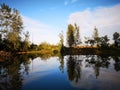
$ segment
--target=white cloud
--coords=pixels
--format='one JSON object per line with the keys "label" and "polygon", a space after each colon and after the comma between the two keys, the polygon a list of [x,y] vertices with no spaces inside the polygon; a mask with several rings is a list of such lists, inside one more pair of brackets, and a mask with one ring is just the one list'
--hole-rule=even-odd
{"label": "white cloud", "polygon": [[27,31],[29,31],[30,35],[30,41],[37,44],[41,44],[40,43],[45,41],[51,43],[57,43],[58,39],[57,36],[58,38],[58,36],[52,27],[48,25],[42,23],[36,20],[34,20],[28,17],[24,16],[22,16],[23,21],[24,25],[24,29]]}
{"label": "white cloud", "polygon": [[95,26],[98,28],[99,32],[99,33],[101,36],[106,35],[110,36],[111,38],[112,36],[112,34],[116,31],[120,33],[120,29],[119,31],[120,27],[120,4],[110,7],[99,7],[93,10],[89,9],[86,9],[86,10],[73,13],[69,16],[68,23],[75,24],[73,23],[77,23],[80,26],[81,34],[82,37],[87,36],[91,36],[92,33]]}

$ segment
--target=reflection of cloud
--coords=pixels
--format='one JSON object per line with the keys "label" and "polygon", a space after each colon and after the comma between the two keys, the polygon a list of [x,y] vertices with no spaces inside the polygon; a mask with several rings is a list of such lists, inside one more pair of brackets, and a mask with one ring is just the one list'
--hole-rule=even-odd
{"label": "reflection of cloud", "polygon": [[[54,37],[58,37],[57,36],[54,31],[54,29],[50,26],[45,24],[38,21],[25,16],[22,16],[23,21],[25,28],[24,26],[25,30],[29,31],[30,35],[30,41],[32,41],[37,44],[39,44],[41,42],[46,41],[50,43],[56,43],[57,41],[58,40]],[[53,9],[52,7],[51,9]]]}
{"label": "reflection of cloud", "polygon": [[97,26],[99,31],[100,35],[110,34],[110,35],[114,33],[115,31],[120,32],[119,30],[120,26],[120,4],[110,7],[101,7],[91,10],[92,9],[87,9],[83,11],[72,13],[69,17],[68,23],[75,24],[73,23],[77,23],[80,27],[81,32],[82,36],[90,36],[92,34],[91,30],[93,30],[95,26]]}
{"label": "reflection of cloud", "polygon": [[38,79],[38,78],[46,76],[50,74],[50,72],[43,72],[41,73],[40,71],[38,74],[37,72],[34,76],[34,74],[26,77],[26,79],[25,79],[23,84],[25,85],[26,84],[33,82],[33,81]]}
{"label": "reflection of cloud", "polygon": [[98,90],[119,90],[120,86],[119,87],[120,79],[119,81],[120,76],[120,72],[115,72],[113,68],[114,68],[114,62],[111,62],[111,66],[109,68],[99,67],[99,70],[101,71],[97,71],[101,74],[97,77],[97,80],[95,74],[96,70],[95,72],[95,67],[93,65],[90,67],[86,67],[86,65],[84,59],[82,63],[81,78],[77,81],[79,82],[74,81],[70,82],[72,86],[80,89],[91,90],[95,90],[93,89]]}
{"label": "reflection of cloud", "polygon": [[119,73],[115,73],[111,72],[102,71],[100,77],[99,75],[98,79],[95,78],[93,74],[95,73],[93,72],[92,72],[88,70],[88,71],[85,72],[87,73],[83,73],[81,79],[77,82],[79,83],[73,82],[71,82],[71,85],[75,87],[80,88],[87,90],[93,90],[94,88],[101,90],[118,90],[120,81],[118,80],[120,77]]}

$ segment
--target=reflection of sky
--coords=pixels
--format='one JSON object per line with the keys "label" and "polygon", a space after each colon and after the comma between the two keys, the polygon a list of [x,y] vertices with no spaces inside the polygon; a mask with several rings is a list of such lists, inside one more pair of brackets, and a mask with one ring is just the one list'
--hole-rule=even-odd
{"label": "reflection of sky", "polygon": [[[94,65],[92,65],[88,67],[86,67],[86,63],[87,64],[85,60],[86,56],[82,55],[79,57],[79,61],[82,61],[81,68],[81,78],[77,81],[79,82],[71,81],[70,81],[68,77],[67,68],[68,56],[65,56],[64,59],[64,73],[61,72],[59,68],[60,64],[60,61],[55,57],[50,58],[44,61],[45,60],[41,60],[41,58],[37,58],[32,61],[31,62],[29,66],[29,73],[28,75],[24,75],[23,84],[22,90],[36,90],[34,89],[41,90],[77,90],[81,89],[86,90],[119,90],[120,86],[119,87],[120,79],[120,71],[116,72],[114,69],[114,65],[115,61],[112,59],[108,62],[110,62],[109,68],[104,67],[100,67],[99,70],[99,75],[96,79],[95,69]],[[95,55],[95,57],[97,61],[97,57]],[[76,61],[78,60],[77,58]]]}
{"label": "reflection of sky", "polygon": [[31,82],[37,79],[45,76],[54,72],[55,70],[55,68],[57,68],[58,61],[56,61],[56,58],[52,58],[49,60],[45,61],[40,59],[41,58],[37,58],[35,59],[32,61],[31,62],[30,66],[29,64],[30,71],[29,69],[29,74],[25,76],[24,84]]}

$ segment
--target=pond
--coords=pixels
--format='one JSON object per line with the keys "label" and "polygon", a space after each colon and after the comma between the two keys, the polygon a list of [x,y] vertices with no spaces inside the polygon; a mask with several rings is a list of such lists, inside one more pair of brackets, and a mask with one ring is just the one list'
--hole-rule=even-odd
{"label": "pond", "polygon": [[49,57],[44,57],[38,56],[34,57],[26,55],[22,55],[17,57],[5,63],[0,63],[0,90],[120,90],[120,56],[107,56],[89,55],[70,55],[58,57],[59,56]]}

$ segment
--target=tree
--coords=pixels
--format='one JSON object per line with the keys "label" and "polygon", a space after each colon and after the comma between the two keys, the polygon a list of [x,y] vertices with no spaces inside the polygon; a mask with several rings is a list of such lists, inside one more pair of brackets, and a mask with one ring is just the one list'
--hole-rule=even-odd
{"label": "tree", "polygon": [[64,38],[63,31],[59,34],[60,42],[60,46],[63,47],[64,45]]}
{"label": "tree", "polygon": [[88,46],[89,45],[93,46],[95,44],[95,40],[88,37],[85,37],[85,42]]}
{"label": "tree", "polygon": [[93,36],[91,38],[87,37],[85,37],[85,43],[87,44],[91,44],[89,45],[93,46],[97,44],[97,46],[99,46],[100,40],[99,33],[98,35],[98,30],[95,26],[93,33]]}
{"label": "tree", "polygon": [[101,42],[101,47],[108,47],[109,43],[109,39],[110,40],[106,34],[105,36],[104,36],[100,38]]}
{"label": "tree", "polygon": [[72,47],[75,43],[74,30],[74,29],[73,25],[69,24],[68,26],[67,37],[67,43],[69,47]]}
{"label": "tree", "polygon": [[76,23],[74,26],[71,24],[68,25],[67,36],[67,45],[70,47],[78,45],[81,43],[80,37],[80,33],[79,26],[78,27]]}
{"label": "tree", "polygon": [[1,51],[3,47],[2,43],[3,45],[2,40],[2,35],[0,33],[0,49]]}
{"label": "tree", "polygon": [[95,43],[95,40],[93,39],[89,39],[88,42],[92,47]]}
{"label": "tree", "polygon": [[93,38],[95,42],[94,45],[96,42],[97,46],[99,46],[100,40],[99,33],[98,35],[98,30],[95,26],[93,33]]}
{"label": "tree", "polygon": [[64,39],[63,30],[59,35],[60,40],[59,47],[60,52],[62,53],[64,49]]}
{"label": "tree", "polygon": [[89,41],[88,43],[89,37],[84,37],[85,39],[84,43],[87,45],[88,45]]}
{"label": "tree", "polygon": [[118,45],[120,41],[119,38],[120,40],[120,34],[117,32],[116,31],[113,35],[114,44],[117,48],[118,46]]}
{"label": "tree", "polygon": [[37,46],[38,48],[37,44],[32,43],[30,46],[30,50],[37,50]]}
{"label": "tree", "polygon": [[95,26],[93,33],[93,37],[95,40],[98,36],[99,38],[98,30]]}
{"label": "tree", "polygon": [[80,33],[79,26],[78,27],[76,23],[75,25],[75,34],[74,32],[75,36],[74,34],[75,38],[75,46],[81,43],[80,36],[80,35],[79,31]]}
{"label": "tree", "polygon": [[117,32],[116,31],[113,35],[113,40],[117,40],[120,36],[120,34]]}
{"label": "tree", "polygon": [[22,50],[20,51],[28,51],[28,50],[30,47],[29,36],[29,32],[27,31],[28,32],[24,33],[25,38],[24,41],[21,42],[21,44]]}
{"label": "tree", "polygon": [[23,27],[23,23],[20,15],[18,11],[18,10],[10,8],[8,5],[4,4],[2,4],[0,8],[0,27],[2,34],[2,39],[3,37],[5,42],[6,40],[5,44],[10,44],[5,46],[7,47],[5,48],[12,49],[9,51],[13,50],[11,51],[18,51],[20,46],[21,36],[22,31]]}

